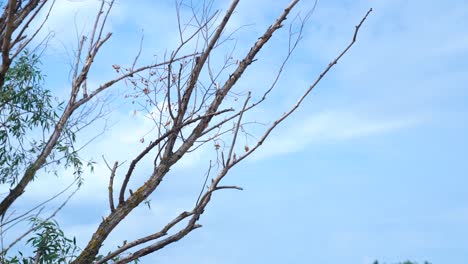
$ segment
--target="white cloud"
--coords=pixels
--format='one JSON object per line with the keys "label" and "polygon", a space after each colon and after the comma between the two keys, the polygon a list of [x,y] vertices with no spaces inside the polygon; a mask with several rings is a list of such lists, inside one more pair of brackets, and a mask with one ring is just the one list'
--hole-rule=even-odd
{"label": "white cloud", "polygon": [[[62,47],[60,43],[71,44],[77,42],[77,34],[83,33],[84,30],[89,30],[89,28],[99,8],[99,1],[87,1],[73,2],[61,0],[55,2],[50,14],[42,29],[34,41],[41,42],[49,33],[53,32],[55,37],[53,41],[48,43],[54,48]],[[30,28],[34,29],[38,28],[41,23],[45,19],[50,6],[46,6],[40,14],[40,19],[33,21],[36,23]]]}
{"label": "white cloud", "polygon": [[425,120],[420,117],[388,118],[369,118],[357,112],[337,111],[325,111],[312,116],[301,121],[296,118],[296,120],[293,125],[287,128],[279,130],[271,136],[256,154],[254,159],[263,159],[278,155],[282,155],[301,151],[309,146],[313,144],[322,144],[333,143],[339,141],[352,140],[395,131],[417,125]]}

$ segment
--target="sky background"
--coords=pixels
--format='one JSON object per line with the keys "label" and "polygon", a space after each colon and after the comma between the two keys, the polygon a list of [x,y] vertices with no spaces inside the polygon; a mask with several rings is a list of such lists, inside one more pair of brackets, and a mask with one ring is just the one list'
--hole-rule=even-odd
{"label": "sky background", "polygon": [[[369,8],[375,9],[362,27],[356,44],[320,83],[297,112],[274,132],[259,152],[232,170],[224,183],[242,186],[244,191],[223,191],[217,193],[200,221],[203,226],[180,241],[142,259],[142,263],[310,263],[332,264],[345,263],[369,264],[376,259],[389,263],[406,260],[436,263],[465,264],[468,260],[468,164],[467,160],[468,68],[468,5],[465,1],[379,0],[319,1],[304,31],[304,36],[270,99],[250,118],[270,122],[291,106],[327,65],[349,43],[356,25]],[[140,141],[152,124],[140,114],[134,115],[129,102],[121,99],[123,86],[110,93],[116,99],[110,108],[109,129],[85,149],[83,155],[97,160],[95,174],[86,173],[84,186],[56,218],[68,236],[76,236],[82,248],[108,211],[107,194],[108,170],[103,163],[101,155],[111,162],[129,160],[142,148]],[[151,61],[154,54],[162,55],[177,43],[175,10],[173,1],[118,0],[109,20],[108,29],[114,33],[96,62],[88,86],[97,85],[114,76],[111,64],[131,64],[138,49],[140,38],[144,35],[142,62]],[[156,230],[169,219],[190,208],[201,186],[211,151],[203,147],[200,152],[184,158],[163,183],[159,192],[151,198],[151,210],[144,206],[134,211],[111,235],[102,252]],[[64,97],[69,93],[69,60],[77,41],[77,32],[88,32],[99,2],[92,0],[72,1],[58,0],[43,34],[53,31],[54,36],[42,58],[47,87]],[[242,56],[289,2],[259,0],[241,2],[228,27],[230,31],[244,25],[236,35],[236,56]],[[287,34],[286,29],[273,37],[237,87],[241,91],[252,90],[257,98],[268,86],[286,52]],[[43,173],[16,204],[19,211],[45,199],[71,182],[71,172],[63,171],[60,178]],[[99,121],[83,135],[83,142],[103,129]],[[314,2],[302,0],[295,11],[303,14],[312,8]],[[133,187],[144,179],[146,166],[139,170]],[[216,1],[215,8],[226,10],[230,1]],[[259,126],[251,129],[258,132],[266,127]]]}

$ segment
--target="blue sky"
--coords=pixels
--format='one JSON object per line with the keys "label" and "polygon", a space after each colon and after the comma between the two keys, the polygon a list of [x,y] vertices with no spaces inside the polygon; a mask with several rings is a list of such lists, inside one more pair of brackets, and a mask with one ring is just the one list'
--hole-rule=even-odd
{"label": "blue sky", "polygon": [[[244,187],[244,191],[218,192],[201,220],[204,227],[195,231],[179,242],[143,259],[142,263],[312,263],[331,264],[346,263],[369,264],[376,259],[389,263],[409,259],[422,262],[461,264],[468,260],[468,164],[467,160],[468,68],[468,5],[465,1],[375,0],[349,1],[319,1],[302,39],[272,97],[251,119],[269,122],[286,110],[349,41],[356,25],[371,6],[374,10],[362,28],[356,44],[326,77],[297,112],[273,133],[264,147],[250,159],[232,170],[224,182]],[[95,174],[85,174],[85,185],[58,217],[58,221],[69,236],[75,236],[84,244],[107,212],[107,190],[108,172],[100,157],[104,153],[109,160],[129,160],[141,147],[139,140],[152,125],[140,115],[134,115],[121,96],[123,86],[110,93],[117,99],[110,109],[110,129],[86,148],[84,155],[99,161]],[[113,76],[111,65],[131,63],[144,32],[143,61],[172,47],[177,39],[174,35],[175,12],[172,1],[131,1],[119,0],[110,18],[108,28],[114,35],[100,56],[89,83],[98,84]],[[200,153],[188,156],[171,173],[152,200],[152,211],[145,207],[138,209],[113,233],[104,248],[109,250],[127,240],[144,235],[191,206],[202,183],[210,151],[202,149]],[[98,1],[71,1],[59,0],[46,27],[56,33],[42,57],[48,86],[59,94],[68,94],[68,55],[76,45],[75,19],[78,31],[89,25]],[[236,55],[241,56],[289,1],[242,1],[229,27],[233,29],[249,24],[237,34]],[[252,90],[259,95],[267,86],[284,55],[286,31],[274,37],[238,86],[238,90]],[[42,181],[35,181],[18,204],[19,209],[46,198],[71,181],[70,172],[64,171],[61,178],[43,174]],[[312,7],[314,1],[301,1],[297,11],[304,12]],[[97,123],[82,136],[88,138],[102,128],[102,123]],[[229,1],[218,1],[215,7],[226,8]],[[145,172],[143,167],[139,172],[142,180]],[[262,126],[251,129],[261,132]]]}

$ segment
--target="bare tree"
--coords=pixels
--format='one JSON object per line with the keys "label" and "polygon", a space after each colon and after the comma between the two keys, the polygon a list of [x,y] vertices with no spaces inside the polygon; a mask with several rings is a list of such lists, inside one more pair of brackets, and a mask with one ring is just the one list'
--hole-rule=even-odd
{"label": "bare tree", "polygon": [[[360,28],[372,9],[368,11],[355,28],[350,43],[330,63],[310,86],[305,88],[303,93],[293,105],[266,127],[253,145],[240,144],[240,135],[245,132],[245,114],[264,102],[276,86],[286,64],[302,37],[303,29],[311,14],[312,9],[303,16],[296,15],[289,27],[289,42],[285,59],[278,67],[276,76],[255,101],[251,91],[236,93],[232,90],[269,41],[275,32],[284,28],[285,22],[300,0],[291,1],[252,46],[245,56],[237,60],[229,53],[220,65],[214,58],[217,51],[233,36],[233,32],[227,32],[226,28],[240,0],[233,0],[224,13],[212,11],[213,1],[203,0],[199,8],[185,6],[183,1],[176,1],[179,43],[162,62],[138,66],[141,48],[128,66],[112,64],[118,76],[95,87],[87,87],[87,77],[98,54],[112,35],[103,31],[115,1],[102,1],[89,35],[80,38],[73,66],[70,94],[63,111],[39,154],[27,167],[17,183],[0,203],[0,215],[4,216],[34,178],[39,170],[50,164],[50,156],[74,118],[82,118],[76,110],[92,106],[98,96],[118,83],[124,81],[134,88],[129,96],[138,100],[141,107],[154,122],[154,129],[142,142],[148,142],[145,148],[125,166],[116,160],[109,168],[109,181],[108,190],[109,214],[104,217],[86,246],[71,263],[127,263],[154,252],[181,239],[200,226],[199,221],[215,191],[226,189],[241,189],[240,187],[223,185],[222,180],[232,168],[258,150],[274,129],[294,112],[328,72],[354,44]],[[207,143],[213,144],[216,155],[214,161],[210,162],[205,181],[192,209],[182,212],[161,229],[127,243],[104,256],[97,258],[100,249],[112,231],[135,209],[154,193],[171,168],[190,152],[194,152]],[[0,85],[3,85],[4,77],[14,59],[29,43],[40,27],[28,38],[24,33],[29,24],[43,8],[48,1],[31,1],[9,0],[0,21],[1,30],[2,64],[0,75]],[[147,173],[145,182],[133,192],[128,188],[137,167],[141,165],[143,160],[152,160],[152,172]],[[180,10],[189,7],[192,15],[188,18],[189,23],[182,22]],[[116,175],[124,176],[121,186],[113,186]],[[233,103],[232,98],[243,100],[241,104]]]}

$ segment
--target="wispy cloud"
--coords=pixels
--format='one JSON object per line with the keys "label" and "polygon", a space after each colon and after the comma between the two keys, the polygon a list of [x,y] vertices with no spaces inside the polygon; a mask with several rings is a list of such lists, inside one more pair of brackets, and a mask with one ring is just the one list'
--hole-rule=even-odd
{"label": "wispy cloud", "polygon": [[424,122],[424,118],[416,116],[410,117],[370,118],[362,114],[344,111],[325,111],[314,115],[301,121],[295,121],[293,125],[279,131],[267,140],[266,144],[255,156],[256,159],[263,159],[278,155],[282,155],[301,151],[311,145],[333,143],[340,141],[352,140],[389,133],[414,126]]}

